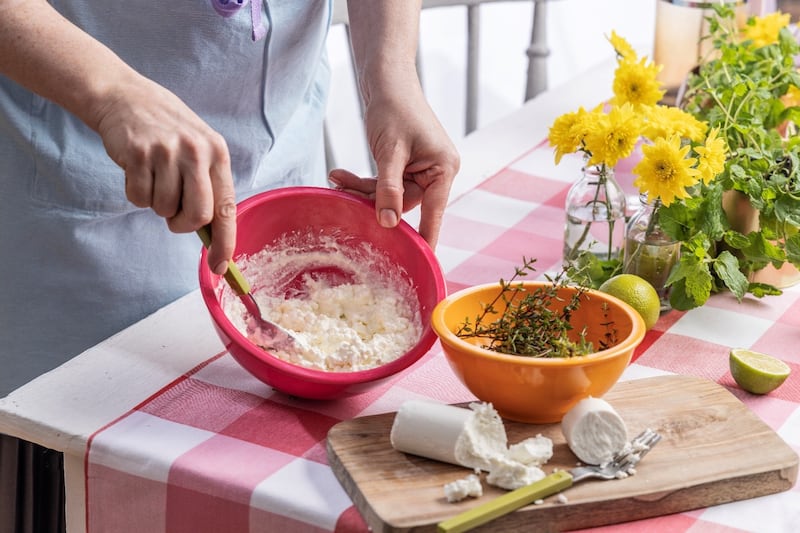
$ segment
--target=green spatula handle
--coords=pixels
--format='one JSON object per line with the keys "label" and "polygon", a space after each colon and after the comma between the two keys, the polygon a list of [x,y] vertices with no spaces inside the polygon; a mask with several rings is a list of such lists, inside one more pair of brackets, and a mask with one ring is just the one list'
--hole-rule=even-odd
{"label": "green spatula handle", "polygon": [[558,471],[534,483],[509,492],[501,496],[439,523],[438,528],[438,533],[462,533],[520,508],[537,500],[559,492],[572,486],[572,475],[566,471]]}
{"label": "green spatula handle", "polygon": [[[250,293],[250,287],[247,281],[243,276],[235,263],[232,259],[228,265],[228,269],[224,276],[225,280],[238,295],[244,295]],[[206,248],[210,247],[212,241],[211,228],[210,223],[198,229],[196,232]]]}

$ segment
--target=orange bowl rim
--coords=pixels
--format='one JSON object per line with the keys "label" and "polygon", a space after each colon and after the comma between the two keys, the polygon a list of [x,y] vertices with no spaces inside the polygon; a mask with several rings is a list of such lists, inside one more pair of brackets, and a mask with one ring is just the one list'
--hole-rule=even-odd
{"label": "orange bowl rim", "polygon": [[[634,349],[641,343],[646,332],[644,320],[636,310],[625,302],[609,294],[593,289],[586,289],[587,294],[598,297],[616,306],[631,319],[632,325],[630,334],[610,348],[582,356],[566,358],[560,357],[555,358],[529,357],[498,352],[479,347],[462,339],[446,326],[444,316],[446,308],[454,302],[477,293],[500,287],[499,281],[467,287],[449,295],[437,304],[431,313],[431,325],[441,342],[472,356],[528,366],[578,366],[598,362],[617,357]],[[551,284],[549,281],[522,281],[525,288],[533,288]],[[578,290],[573,286],[565,286],[569,290]]]}

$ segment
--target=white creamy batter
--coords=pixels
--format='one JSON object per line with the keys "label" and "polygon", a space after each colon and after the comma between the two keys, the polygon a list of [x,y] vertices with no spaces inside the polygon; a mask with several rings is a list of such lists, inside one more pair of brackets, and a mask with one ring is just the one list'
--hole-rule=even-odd
{"label": "white creamy batter", "polygon": [[[270,350],[274,355],[290,362],[314,369],[345,372],[364,370],[390,362],[409,350],[420,338],[422,329],[418,299],[404,271],[379,251],[366,244],[341,242],[333,236],[289,235],[256,254],[236,261],[252,287],[251,291],[264,316],[288,330],[300,341],[303,348],[294,354]],[[242,304],[229,288],[223,287],[222,305],[229,319],[243,334],[247,335],[247,314]],[[321,266],[322,274],[297,274]],[[346,275],[329,274],[331,268]]]}

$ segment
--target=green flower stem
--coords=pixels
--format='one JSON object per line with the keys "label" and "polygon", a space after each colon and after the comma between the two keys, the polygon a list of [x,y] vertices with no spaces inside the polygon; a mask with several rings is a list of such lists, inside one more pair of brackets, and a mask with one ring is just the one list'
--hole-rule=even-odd
{"label": "green flower stem", "polygon": [[[607,170],[605,164],[601,164],[598,174],[598,179],[595,190],[594,198],[587,205],[592,205],[593,212],[596,204],[604,203],[599,200],[600,187],[606,187],[607,182],[606,175]],[[580,250],[589,234],[593,222],[589,221],[585,225],[583,232],[573,247],[568,255],[568,260],[573,260],[577,259]],[[607,258],[609,261],[612,257],[613,237],[613,232],[615,220],[608,219],[609,227]],[[607,199],[605,203],[607,213],[611,213],[611,206]],[[608,197],[607,190],[606,197]]]}
{"label": "green flower stem", "polygon": [[[654,201],[653,212],[648,222],[647,228],[645,230],[645,239],[643,244],[647,244],[647,239],[653,232],[659,222],[661,202],[660,198],[656,198]],[[638,259],[642,252],[645,246],[637,246],[634,253],[623,266],[623,271],[627,271],[631,263]]]}
{"label": "green flower stem", "polygon": [[[731,124],[735,124],[738,116],[745,104],[748,103],[755,91],[749,91],[740,102],[736,112],[732,114],[730,109],[721,101],[711,85],[708,79],[702,79],[705,86],[718,108],[722,110],[725,117],[725,122],[720,131],[730,132],[731,128]],[[748,132],[745,136],[749,143],[741,143],[754,147],[760,151],[762,155],[766,155],[759,142]]]}

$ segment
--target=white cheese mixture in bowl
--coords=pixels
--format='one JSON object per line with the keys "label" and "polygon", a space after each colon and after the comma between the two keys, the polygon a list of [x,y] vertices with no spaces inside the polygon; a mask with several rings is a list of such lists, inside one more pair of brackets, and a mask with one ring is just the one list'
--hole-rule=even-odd
{"label": "white cheese mixture in bowl", "polygon": [[[251,283],[251,291],[265,317],[290,331],[299,341],[302,348],[293,354],[276,351],[269,352],[286,361],[309,368],[335,372],[350,372],[370,369],[397,359],[416,344],[422,333],[419,302],[405,272],[372,247],[362,243],[352,246],[329,235],[294,235],[286,236],[276,243],[249,257],[240,257],[237,262],[244,276]],[[221,286],[223,310],[234,325],[247,337],[247,314],[242,303],[227,286]]]}

